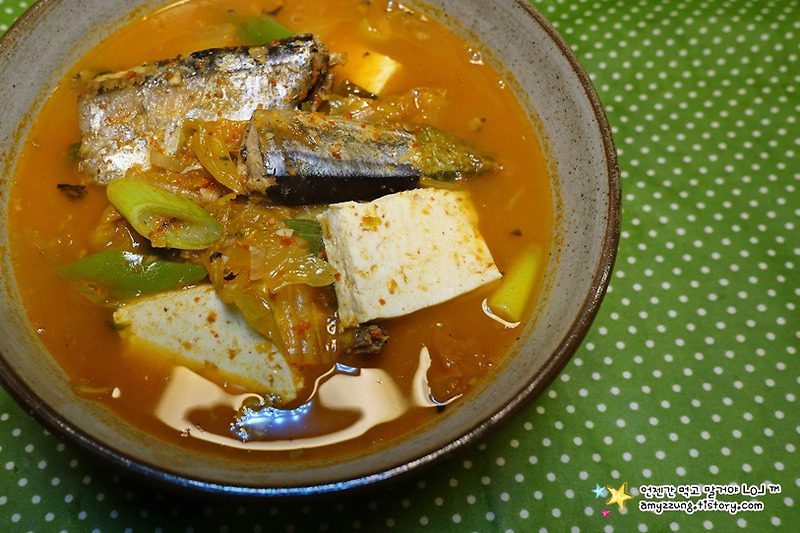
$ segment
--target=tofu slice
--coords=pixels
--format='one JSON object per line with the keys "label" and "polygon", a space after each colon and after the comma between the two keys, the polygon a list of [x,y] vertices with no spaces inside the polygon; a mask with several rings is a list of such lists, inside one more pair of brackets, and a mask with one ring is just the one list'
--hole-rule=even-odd
{"label": "tofu slice", "polygon": [[319,215],[328,260],[339,273],[335,287],[342,327],[350,327],[376,319],[401,316],[457,297],[502,277],[476,225],[477,217],[468,192],[426,188],[406,191],[382,197],[369,203],[346,202],[331,205]]}
{"label": "tofu slice", "polygon": [[338,77],[350,79],[355,84],[376,95],[381,93],[389,81],[401,68],[401,64],[387,55],[372,50],[357,48],[357,53],[350,53],[346,64],[340,67]]}
{"label": "tofu slice", "polygon": [[295,374],[283,355],[272,343],[250,327],[238,311],[220,300],[211,286],[203,285],[183,290],[177,290],[139,299],[120,307],[114,314],[115,325],[126,326],[121,332],[130,342],[156,346],[174,354],[182,364],[190,368],[215,367],[224,377],[258,393],[278,395],[286,402],[296,399],[303,380]]}

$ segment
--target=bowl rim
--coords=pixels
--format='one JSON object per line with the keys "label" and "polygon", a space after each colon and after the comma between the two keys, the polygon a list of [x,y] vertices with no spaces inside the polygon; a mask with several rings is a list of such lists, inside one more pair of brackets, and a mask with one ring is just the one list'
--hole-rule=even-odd
{"label": "bowl rim", "polygon": [[[621,182],[616,149],[609,122],[590,77],[570,47],[553,26],[528,0],[512,0],[523,9],[546,34],[573,71],[589,103],[598,126],[608,179],[608,204],[605,230],[598,263],[592,277],[588,292],[565,336],[527,384],[514,394],[502,408],[464,432],[456,439],[443,446],[397,466],[335,482],[292,486],[264,487],[226,484],[169,472],[100,442],[52,409],[16,374],[0,353],[0,383],[26,412],[44,426],[84,451],[151,485],[155,483],[169,490],[204,496],[305,498],[362,489],[406,477],[451,455],[484,436],[491,429],[504,422],[543,392],[559,374],[577,350],[595,319],[609,286],[619,246],[622,214]],[[36,0],[8,29],[0,39],[0,54],[4,53],[56,0]]]}

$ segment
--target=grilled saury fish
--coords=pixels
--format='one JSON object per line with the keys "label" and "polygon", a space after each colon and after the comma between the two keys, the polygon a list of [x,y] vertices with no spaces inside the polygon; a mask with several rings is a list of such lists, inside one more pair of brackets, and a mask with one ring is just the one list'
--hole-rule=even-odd
{"label": "grilled saury fish", "polygon": [[80,126],[83,136],[79,153],[80,168],[97,182],[103,184],[123,176],[131,168],[145,170],[150,167],[150,152],[155,151],[173,155],[179,146],[182,126],[185,119],[248,121],[257,107],[284,109],[296,108],[303,102],[311,102],[311,107],[316,108],[332,82],[329,70],[329,54],[326,46],[310,34],[281,40],[269,45],[210,49],[169,60],[145,64],[130,70],[100,75],[91,80],[79,99]]}

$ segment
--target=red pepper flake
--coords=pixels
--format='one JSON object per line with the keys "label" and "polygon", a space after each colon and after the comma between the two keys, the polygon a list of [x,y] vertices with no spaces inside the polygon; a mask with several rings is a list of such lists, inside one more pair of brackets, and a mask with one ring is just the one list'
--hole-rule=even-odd
{"label": "red pepper flake", "polygon": [[334,159],[340,160],[341,158],[341,153],[337,151],[332,151],[331,154]]}
{"label": "red pepper flake", "polygon": [[295,242],[293,238],[289,236],[281,236],[280,241],[283,246],[288,246],[286,247],[293,245]]}
{"label": "red pepper flake", "polygon": [[299,336],[304,337],[306,332],[310,330],[312,326],[310,322],[305,320],[300,320],[293,328]]}
{"label": "red pepper flake", "polygon": [[381,305],[385,305],[386,303],[386,302],[382,297],[380,300],[379,298],[379,302]]}

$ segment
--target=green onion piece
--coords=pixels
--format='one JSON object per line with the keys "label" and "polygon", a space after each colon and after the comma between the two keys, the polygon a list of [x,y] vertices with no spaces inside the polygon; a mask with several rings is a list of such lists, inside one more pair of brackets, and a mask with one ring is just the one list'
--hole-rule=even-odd
{"label": "green onion piece", "polygon": [[207,248],[219,239],[224,231],[222,225],[207,212],[191,200],[187,198],[134,179],[120,179],[112,182],[107,186],[107,197],[111,203],[133,227],[139,233],[150,240],[153,247],[164,247],[191,250],[198,250]]}
{"label": "green onion piece", "polygon": [[537,280],[540,264],[541,248],[535,244],[525,249],[513,262],[503,277],[499,286],[487,300],[487,304],[492,313],[509,322],[520,322]]}
{"label": "green onion piece", "polygon": [[305,219],[284,219],[283,223],[309,242],[311,246],[309,250],[310,254],[317,254],[323,247],[322,227],[317,221]]}
{"label": "green onion piece", "polygon": [[260,44],[266,44],[281,39],[293,36],[295,33],[289,30],[269,17],[258,17],[256,18],[251,18],[241,21],[236,24],[239,36],[245,43]]}
{"label": "green onion piece", "polygon": [[68,145],[66,152],[69,160],[73,162],[78,160],[81,146],[81,141]]}
{"label": "green onion piece", "polygon": [[77,285],[86,296],[95,301],[130,298],[146,294],[160,292],[184,285],[195,283],[206,277],[207,273],[204,267],[195,264],[171,262],[157,257],[116,250],[105,250],[70,264],[60,269],[61,274]]}

